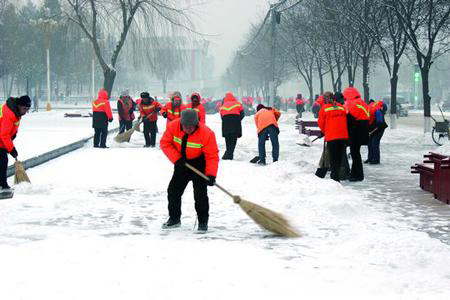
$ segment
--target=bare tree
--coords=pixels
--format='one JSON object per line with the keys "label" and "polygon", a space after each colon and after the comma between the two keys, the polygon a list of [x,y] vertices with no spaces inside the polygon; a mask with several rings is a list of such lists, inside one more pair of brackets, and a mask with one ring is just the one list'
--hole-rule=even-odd
{"label": "bare tree", "polygon": [[434,60],[441,56],[450,50],[450,44],[449,42],[450,32],[449,28],[450,24],[450,1],[442,0],[397,0],[394,5],[387,3],[388,7],[396,12],[398,19],[401,23],[403,29],[415,52],[418,64],[421,72],[424,107],[424,132],[431,132],[431,98],[429,92],[429,75],[431,66]]}
{"label": "bare tree", "polygon": [[[148,32],[154,34],[161,31],[175,31],[178,29],[187,29],[192,26],[186,9],[180,8],[180,3],[185,1],[165,0],[66,0],[66,15],[68,19],[79,26],[90,41],[93,47],[96,56],[103,71],[104,79],[104,87],[110,93],[112,89],[116,75],[116,65],[120,54],[129,33],[132,28],[133,23],[138,23],[134,26],[135,30],[140,30],[144,29]],[[107,51],[101,47],[99,40],[99,33],[106,32],[115,37],[113,41],[115,45],[111,54],[107,56]]]}

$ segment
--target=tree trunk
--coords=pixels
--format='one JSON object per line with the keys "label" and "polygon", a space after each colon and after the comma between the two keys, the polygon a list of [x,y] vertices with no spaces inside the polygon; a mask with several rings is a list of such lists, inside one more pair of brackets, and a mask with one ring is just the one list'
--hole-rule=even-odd
{"label": "tree trunk", "polygon": [[420,66],[422,78],[423,99],[424,117],[424,132],[426,133],[431,132],[431,98],[429,94],[429,73],[431,65],[431,60],[427,58],[424,61],[422,66]]}
{"label": "tree trunk", "polygon": [[[397,74],[399,65],[398,64],[398,63],[394,63],[393,73],[391,78],[390,81],[391,88],[390,109],[391,129],[396,129],[397,111],[397,94],[398,76]],[[397,64],[396,68],[395,64]]]}
{"label": "tree trunk", "polygon": [[362,58],[363,71],[363,85],[364,101],[368,103],[368,102],[370,98],[370,88],[368,80],[369,80],[370,64],[369,58],[370,57],[366,56]]}
{"label": "tree trunk", "polygon": [[167,86],[167,79],[163,78],[165,79],[162,79],[163,91],[164,96],[166,94]]}
{"label": "tree trunk", "polygon": [[349,87],[353,87],[354,83],[353,73],[352,66],[350,65],[347,66],[348,79],[348,83]]}
{"label": "tree trunk", "polygon": [[111,94],[115,79],[116,75],[116,71],[111,69],[105,69],[103,70],[104,76],[104,81],[103,88],[108,92],[108,96],[111,97]]}

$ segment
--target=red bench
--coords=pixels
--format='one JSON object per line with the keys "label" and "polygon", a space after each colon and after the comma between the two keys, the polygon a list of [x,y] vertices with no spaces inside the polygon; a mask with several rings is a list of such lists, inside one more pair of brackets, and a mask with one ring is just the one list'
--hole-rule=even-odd
{"label": "red bench", "polygon": [[296,129],[298,129],[300,134],[304,134],[308,136],[322,136],[322,134],[319,128],[318,127],[318,122],[316,121],[306,121],[298,119],[297,121],[296,119]]}
{"label": "red bench", "polygon": [[433,193],[434,197],[435,198],[445,203],[450,204],[450,157],[445,155],[430,152],[430,153],[423,156],[426,158],[421,164],[418,163],[411,167],[412,171],[410,172],[413,173],[420,174],[420,187],[424,190]]}

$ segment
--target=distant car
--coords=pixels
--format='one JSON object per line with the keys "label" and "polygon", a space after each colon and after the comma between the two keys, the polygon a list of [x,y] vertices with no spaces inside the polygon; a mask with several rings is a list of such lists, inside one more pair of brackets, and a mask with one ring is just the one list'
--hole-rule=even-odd
{"label": "distant car", "polygon": [[[401,96],[397,96],[397,116],[400,117],[407,117],[409,113],[408,114],[409,109],[412,109],[413,107],[405,98]],[[387,113],[389,113],[390,107],[390,96],[386,96],[382,98],[387,107],[388,108]]]}

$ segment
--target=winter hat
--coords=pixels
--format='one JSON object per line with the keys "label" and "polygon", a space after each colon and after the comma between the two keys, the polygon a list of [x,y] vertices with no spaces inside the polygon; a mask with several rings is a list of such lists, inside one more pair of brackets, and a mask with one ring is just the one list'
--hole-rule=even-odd
{"label": "winter hat", "polygon": [[258,104],[257,109],[257,111],[260,111],[262,109],[267,108],[262,104]]}
{"label": "winter hat", "polygon": [[179,97],[181,101],[182,94],[181,96],[181,93],[179,91],[175,91],[174,93],[173,91],[172,98],[173,100],[175,97]]}
{"label": "winter hat", "polygon": [[122,91],[121,94],[122,97],[126,97],[129,96],[129,91],[130,90],[126,89]]}
{"label": "winter hat", "polygon": [[31,100],[28,95],[24,95],[17,99],[17,105],[19,105],[24,106],[29,108],[30,106],[31,108]]}
{"label": "winter hat", "polygon": [[341,103],[339,104],[344,104],[345,100],[344,95],[340,92],[336,92],[334,96],[336,102]]}
{"label": "winter hat", "polygon": [[199,123],[198,114],[195,110],[191,109],[187,109],[183,111],[181,115],[181,124],[187,126],[195,126]]}
{"label": "winter hat", "polygon": [[227,92],[225,96],[224,101],[236,101],[236,99],[232,93],[231,92]]}
{"label": "winter hat", "polygon": [[144,99],[149,99],[150,97],[149,93],[147,92],[142,92],[140,95],[141,98]]}

